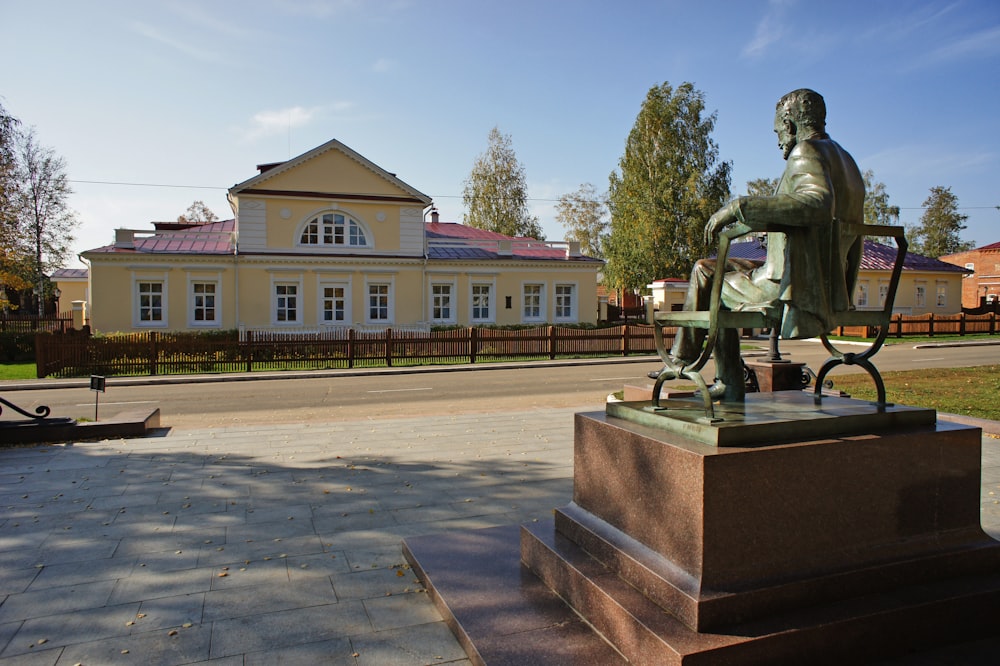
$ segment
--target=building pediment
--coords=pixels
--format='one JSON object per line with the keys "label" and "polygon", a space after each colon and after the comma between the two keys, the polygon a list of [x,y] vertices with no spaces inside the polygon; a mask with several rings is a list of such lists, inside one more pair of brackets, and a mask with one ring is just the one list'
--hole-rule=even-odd
{"label": "building pediment", "polygon": [[239,197],[243,195],[350,200],[368,200],[418,203],[425,206],[431,204],[431,198],[336,140],[332,140],[303,154],[284,162],[258,166],[261,173],[232,187],[229,191],[231,197]]}

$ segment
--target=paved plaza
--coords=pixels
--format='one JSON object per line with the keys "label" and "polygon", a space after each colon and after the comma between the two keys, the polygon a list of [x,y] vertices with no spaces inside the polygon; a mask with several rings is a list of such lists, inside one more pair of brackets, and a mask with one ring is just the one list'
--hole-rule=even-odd
{"label": "paved plaza", "polygon": [[[165,431],[150,438],[0,450],[0,665],[149,664],[336,664],[372,666],[470,663],[401,555],[403,537],[512,524],[544,517],[571,499],[573,409],[546,409],[505,413]],[[1000,537],[1000,439],[984,437],[983,526]]]}

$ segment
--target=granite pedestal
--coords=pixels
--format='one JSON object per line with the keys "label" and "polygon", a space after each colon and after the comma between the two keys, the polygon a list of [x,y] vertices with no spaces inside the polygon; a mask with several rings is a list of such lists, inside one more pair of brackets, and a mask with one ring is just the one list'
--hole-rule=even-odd
{"label": "granite pedestal", "polygon": [[766,392],[797,390],[803,389],[809,382],[803,381],[804,363],[785,361],[763,361],[747,361],[746,366],[755,373],[759,391]]}
{"label": "granite pedestal", "polygon": [[[810,409],[811,397],[792,394],[753,394],[740,412],[745,423],[720,426],[755,430],[758,439],[720,447],[717,424],[670,431],[648,425],[648,412],[631,421],[602,413],[576,414],[573,501],[547,521],[521,526],[521,559],[519,608],[531,629],[502,638],[471,618],[487,616],[489,592],[462,590],[478,577],[489,579],[492,558],[511,558],[513,546],[500,547],[495,533],[489,546],[471,554],[461,536],[407,541],[406,552],[476,663],[516,663],[517,643],[530,644],[536,663],[562,663],[545,657],[545,645],[558,652],[556,627],[579,629],[580,617],[627,662],[650,664],[863,663],[997,633],[1000,616],[1000,546],[980,529],[979,513],[981,434],[979,428],[935,423],[933,411],[874,405],[844,398],[828,398],[812,409],[823,436],[806,436],[804,422],[788,413]],[[552,615],[555,596],[567,604],[565,616]],[[466,546],[463,557],[453,558],[458,545]],[[502,594],[511,595],[510,573]],[[485,655],[476,645],[491,646]]]}

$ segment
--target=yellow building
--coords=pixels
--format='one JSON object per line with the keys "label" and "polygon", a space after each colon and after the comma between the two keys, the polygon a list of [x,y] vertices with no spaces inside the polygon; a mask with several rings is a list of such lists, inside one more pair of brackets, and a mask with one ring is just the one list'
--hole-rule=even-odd
{"label": "yellow building", "polygon": [[[906,315],[923,315],[929,313],[937,315],[952,315],[962,311],[963,277],[968,270],[936,259],[908,252],[904,259],[903,269],[893,306],[893,312]],[[866,239],[854,296],[854,305],[859,310],[878,310],[884,306],[897,249],[895,245],[885,245]],[[680,309],[678,303],[683,304],[688,282],[684,279],[656,280],[648,286],[654,297],[654,307],[659,310]],[[730,257],[763,262],[766,257],[766,248],[760,240],[734,243],[730,246]]]}
{"label": "yellow building", "polygon": [[426,328],[432,325],[523,324],[596,322],[597,315],[596,283],[602,261],[581,255],[578,244],[509,237],[438,220],[430,198],[335,140],[285,162],[259,165],[259,174],[232,187],[228,194],[235,218],[194,226],[155,222],[152,231],[117,230],[115,244],[82,253],[89,265],[90,321],[95,330],[107,331],[228,329],[321,330],[325,327]]}

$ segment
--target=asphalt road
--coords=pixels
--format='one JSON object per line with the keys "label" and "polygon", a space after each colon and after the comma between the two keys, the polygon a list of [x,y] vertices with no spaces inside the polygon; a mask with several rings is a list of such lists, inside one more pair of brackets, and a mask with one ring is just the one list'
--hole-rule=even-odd
{"label": "asphalt road", "polygon": [[[513,369],[481,369],[461,371],[350,376],[326,374],[304,379],[278,379],[179,384],[115,385],[115,378],[109,378],[107,392],[100,395],[99,414],[106,417],[130,407],[159,406],[163,425],[179,428],[316,421],[327,422],[365,418],[377,419],[431,414],[478,413],[557,407],[602,408],[607,395],[629,384],[648,385],[645,373],[659,366],[656,362],[632,362],[562,366],[537,365]],[[915,348],[909,344],[885,347],[874,360],[881,371],[1000,364],[1000,345]],[[25,409],[48,404],[54,416],[94,418],[95,394],[85,387],[20,391],[0,389],[0,393]],[[789,358],[817,370],[827,355],[820,344],[809,342],[784,342],[782,348]]]}

